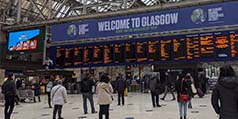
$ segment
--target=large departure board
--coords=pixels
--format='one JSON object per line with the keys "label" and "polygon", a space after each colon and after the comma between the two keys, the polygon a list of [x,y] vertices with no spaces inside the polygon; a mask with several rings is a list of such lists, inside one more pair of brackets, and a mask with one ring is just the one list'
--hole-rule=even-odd
{"label": "large departure board", "polygon": [[142,42],[137,42],[137,48],[136,46],[137,53],[136,51],[137,57],[137,62],[143,62],[147,61],[148,58],[147,57],[148,45],[146,41]]}
{"label": "large departure board", "polygon": [[214,58],[215,53],[214,40],[214,35],[213,37],[212,33],[207,33],[205,34],[201,34],[200,39],[200,57],[203,58]]}
{"label": "large departure board", "polygon": [[83,62],[83,47],[75,47],[74,50],[74,65],[81,65]]}
{"label": "large departure board", "polygon": [[134,42],[130,43],[126,43],[125,46],[126,58],[126,62],[135,62],[136,60],[136,43]]}
{"label": "large departure board", "polygon": [[93,46],[86,46],[84,47],[84,51],[83,55],[84,53],[83,57],[83,61],[84,63],[83,64],[85,65],[92,64],[93,60]]}
{"label": "large departure board", "polygon": [[199,43],[199,39],[198,35],[189,35],[191,36],[186,36],[186,52],[187,58],[185,59],[190,60],[195,60],[199,58],[200,58],[200,54]]}
{"label": "large departure board", "polygon": [[113,56],[114,49],[114,45],[110,44],[106,44],[108,45],[104,45],[104,64],[108,64],[113,63],[113,59],[114,55]]}
{"label": "large departure board", "polygon": [[124,63],[125,59],[125,49],[124,44],[120,43],[118,43],[114,45],[114,63]]}
{"label": "large departure board", "polygon": [[171,60],[172,54],[171,55],[172,51],[172,44],[173,46],[172,41],[171,39],[167,40],[161,40],[160,43],[160,52],[161,56],[160,54],[161,58],[160,56],[161,60],[166,61],[167,60]]}
{"label": "large departure board", "polygon": [[56,58],[55,63],[56,67],[60,67],[64,66],[65,50],[64,48],[57,48],[56,51]]}
{"label": "large departure board", "polygon": [[74,48],[66,48],[65,51],[65,64],[63,65],[68,66],[73,66],[74,60],[73,62],[74,58]]}
{"label": "large departure board", "polygon": [[148,41],[148,57],[149,61],[159,61],[159,41]]}
{"label": "large departure board", "polygon": [[182,39],[179,38],[177,39],[173,39],[173,59],[176,60],[182,60],[186,59],[186,39],[184,38],[180,38]]}
{"label": "large departure board", "polygon": [[238,31],[219,31],[221,32],[202,33],[174,36],[165,36],[156,38],[152,38],[131,40],[116,41],[95,43],[87,44],[64,46],[55,46],[53,59],[56,67],[74,67],[101,66],[116,65],[133,64],[146,63],[150,64],[154,62],[158,63],[167,62],[174,61],[172,62],[187,61],[191,62],[196,61],[202,62],[211,61],[238,60]]}
{"label": "large departure board", "polygon": [[233,58],[238,57],[238,32],[234,31],[231,31],[230,34],[230,43],[231,47],[230,45],[231,49],[231,57]]}
{"label": "large departure board", "polygon": [[230,45],[228,38],[229,36],[226,35],[221,33],[222,32],[218,32],[214,34],[215,36],[215,40],[214,38],[216,45],[215,43],[216,53],[216,57],[219,58],[226,58],[230,57],[229,43]]}
{"label": "large departure board", "polygon": [[94,61],[92,62],[95,64],[102,64],[103,62],[103,57],[104,49],[103,51],[104,47],[103,45],[97,45],[99,46],[94,46],[94,51],[93,55],[94,53],[93,57]]}

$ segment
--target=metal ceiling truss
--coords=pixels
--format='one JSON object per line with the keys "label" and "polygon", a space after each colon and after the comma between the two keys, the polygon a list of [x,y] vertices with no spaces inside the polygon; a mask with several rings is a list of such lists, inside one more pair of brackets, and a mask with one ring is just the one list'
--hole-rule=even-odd
{"label": "metal ceiling truss", "polygon": [[[10,18],[14,20],[14,19],[18,22],[13,23],[12,25],[16,23],[19,24],[27,22],[46,21],[44,20],[52,19],[70,17],[75,16],[79,16],[87,14],[97,13],[104,12],[117,11],[125,9],[136,8],[140,7],[156,5],[160,5],[160,3],[182,1],[180,0],[4,0],[0,0],[0,13],[3,12],[3,14],[0,18],[0,22],[6,22]],[[19,1],[21,1],[21,2],[20,6],[18,4]],[[19,6],[22,9],[20,10]]]}

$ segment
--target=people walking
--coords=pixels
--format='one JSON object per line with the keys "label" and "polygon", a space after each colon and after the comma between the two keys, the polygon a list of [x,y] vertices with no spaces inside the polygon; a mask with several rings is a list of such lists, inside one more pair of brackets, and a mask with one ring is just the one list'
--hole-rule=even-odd
{"label": "people walking", "polygon": [[113,99],[112,97],[113,89],[110,83],[109,82],[110,80],[108,76],[104,75],[103,76],[102,75],[99,83],[98,83],[96,88],[96,92],[98,96],[99,112],[99,119],[103,119],[103,115],[105,115],[105,119],[109,119],[109,110],[110,104],[111,104]]}
{"label": "people walking", "polygon": [[62,109],[64,104],[67,103],[67,92],[65,87],[63,86],[62,85],[62,80],[58,80],[57,83],[57,85],[52,88],[51,93],[52,104],[54,105],[53,114],[53,119],[56,119],[56,115],[58,112],[58,119],[63,119],[65,118],[62,118],[61,113],[62,115]]}
{"label": "people walking", "polygon": [[34,98],[38,97],[38,101],[41,102],[41,97],[40,96],[41,92],[41,88],[40,83],[39,81],[36,81],[33,85],[32,87],[34,91],[34,95],[35,95],[33,99],[34,102],[36,102],[36,99]]}
{"label": "people walking", "polygon": [[164,83],[165,87],[165,90],[164,95],[161,99],[161,100],[165,100],[166,97],[168,92],[170,92],[171,93],[173,97],[172,100],[176,100],[174,93],[173,84],[171,80],[171,76],[170,78],[169,75],[166,71],[165,76],[165,85]]}
{"label": "people walking", "polygon": [[89,100],[91,107],[91,112],[93,113],[97,113],[95,110],[94,104],[93,95],[92,89],[95,84],[93,80],[89,79],[89,74],[87,74],[83,79],[80,84],[82,96],[83,96],[83,104],[84,114],[87,114],[88,112],[87,104],[87,100]]}
{"label": "people walking", "polygon": [[190,92],[191,88],[190,90],[190,85],[192,84],[187,83],[190,81],[185,81],[185,75],[186,74],[182,73],[178,76],[177,82],[176,80],[176,84],[175,88],[176,86],[177,95],[177,99],[179,107],[179,111],[180,119],[187,119],[187,107],[188,109],[187,105],[189,100],[191,99],[192,95]]}
{"label": "people walking", "polygon": [[190,100],[188,102],[188,108],[192,109],[192,99],[194,96],[194,92],[192,90],[192,86],[194,86],[194,80],[190,73],[187,73],[185,77],[185,81],[186,83],[189,87],[187,90],[189,94],[190,98]]}
{"label": "people walking", "polygon": [[13,79],[12,76],[13,75],[9,75],[6,81],[3,83],[2,88],[2,92],[5,96],[5,103],[4,114],[4,118],[6,119],[10,119],[11,117],[11,115],[14,109],[15,104],[14,103],[16,95],[16,84]]}
{"label": "people walking", "polygon": [[53,87],[54,83],[53,84],[53,80],[49,80],[49,81],[46,86],[46,90],[48,98],[48,102],[49,108],[52,108],[51,103],[51,91]]}
{"label": "people walking", "polygon": [[121,104],[121,99],[122,101],[122,105],[126,104],[125,103],[124,93],[127,86],[127,83],[125,79],[124,79],[122,74],[120,72],[116,80],[116,88],[118,95],[118,103],[119,107]]}
{"label": "people walking", "polygon": [[152,103],[153,107],[157,107],[155,106],[160,107],[162,106],[159,104],[159,84],[160,86],[159,81],[159,79],[155,74],[151,74],[153,75],[150,77],[149,83],[149,87],[151,94]]}
{"label": "people walking", "polygon": [[230,66],[225,66],[220,68],[220,75],[218,79],[218,83],[214,89],[212,95],[212,105],[215,111],[219,116],[219,119],[238,119],[238,80],[235,75],[235,73],[232,67]]}

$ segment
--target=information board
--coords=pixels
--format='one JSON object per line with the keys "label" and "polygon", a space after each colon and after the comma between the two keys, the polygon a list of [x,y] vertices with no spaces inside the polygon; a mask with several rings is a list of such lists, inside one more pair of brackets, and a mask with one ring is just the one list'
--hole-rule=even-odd
{"label": "information board", "polygon": [[158,61],[159,59],[159,41],[148,41],[148,57],[149,61]]}
{"label": "information board", "polygon": [[135,62],[136,60],[136,43],[134,42],[130,43],[126,43],[125,46],[126,58],[126,62]]}
{"label": "information board", "polygon": [[103,45],[97,45],[99,46],[94,46],[94,51],[93,55],[94,53],[93,57],[94,59],[93,63],[96,64],[102,64],[103,62],[103,55],[104,49],[103,51],[104,47]]}
{"label": "information board", "polygon": [[187,36],[186,39],[186,48],[187,58],[185,59],[189,60],[192,60],[200,58],[199,42],[199,38],[198,35],[194,35],[190,36]]}
{"label": "information board", "polygon": [[104,64],[109,64],[113,63],[113,59],[114,55],[113,54],[114,50],[114,46],[109,44],[108,45],[104,45],[104,55],[103,53],[104,57]]}
{"label": "information board", "polygon": [[222,31],[220,32],[216,32],[195,34],[181,35],[175,36],[141,39],[134,39],[133,42],[130,40],[116,41],[96,43],[76,45],[60,46],[53,48],[51,59],[53,59],[55,63],[55,67],[83,67],[92,66],[90,67],[98,66],[121,65],[130,65],[143,63],[144,64],[171,62],[189,61],[190,62],[194,61],[199,62],[217,61],[221,61],[238,60],[238,31]]}
{"label": "information board", "polygon": [[148,44],[145,40],[144,42],[137,42],[136,46],[137,44],[136,50],[138,51],[136,52],[137,56],[137,62],[143,62],[147,61],[148,57],[147,59],[148,48]]}
{"label": "information board", "polygon": [[118,43],[120,44],[115,44],[114,47],[114,53],[115,57],[114,62],[117,63],[124,63],[125,59],[125,49],[124,44],[122,44]]}
{"label": "information board", "polygon": [[83,61],[83,48],[81,47],[75,47],[74,50],[74,65],[82,65]]}
{"label": "information board", "polygon": [[180,38],[182,39],[177,38],[179,39],[173,39],[173,59],[176,60],[182,60],[186,59],[186,42],[185,38]]}

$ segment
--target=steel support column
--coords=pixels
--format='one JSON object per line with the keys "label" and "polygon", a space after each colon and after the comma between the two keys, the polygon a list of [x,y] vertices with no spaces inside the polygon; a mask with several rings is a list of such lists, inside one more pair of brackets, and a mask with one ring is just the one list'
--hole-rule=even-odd
{"label": "steel support column", "polygon": [[48,19],[49,19],[53,18],[52,14],[53,16],[52,7],[52,0],[49,0],[48,3],[48,10],[49,8]]}
{"label": "steel support column", "polygon": [[127,9],[127,6],[128,0],[124,0],[123,6],[124,4],[123,8],[126,9]]}
{"label": "steel support column", "polygon": [[21,10],[22,0],[18,0],[17,14],[17,24],[19,24],[21,20]]}

